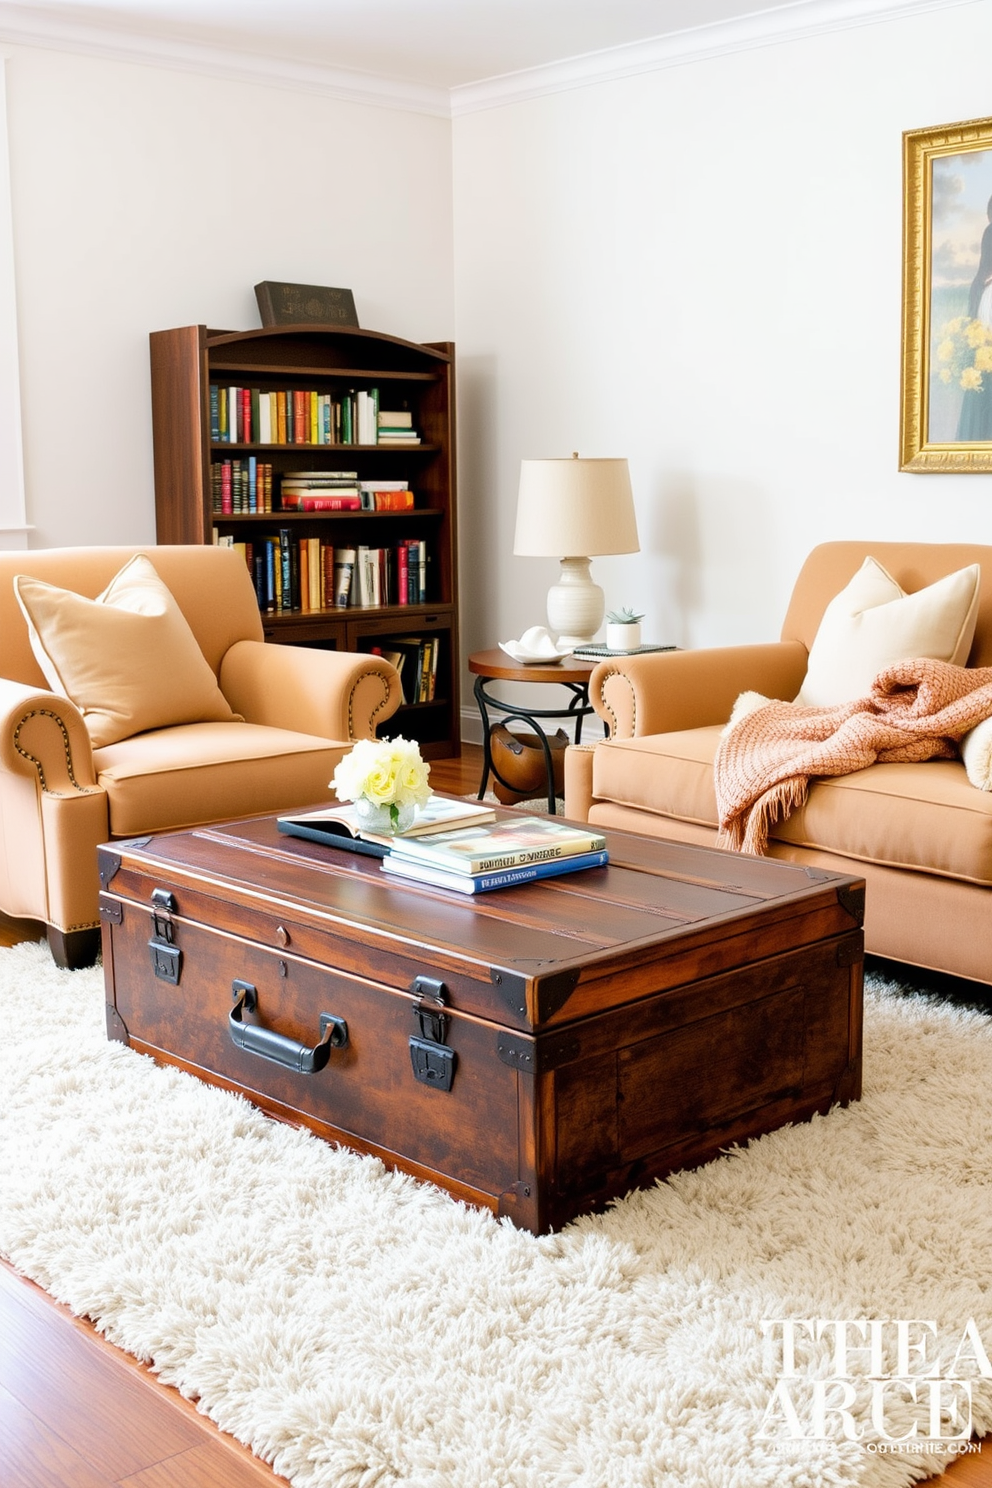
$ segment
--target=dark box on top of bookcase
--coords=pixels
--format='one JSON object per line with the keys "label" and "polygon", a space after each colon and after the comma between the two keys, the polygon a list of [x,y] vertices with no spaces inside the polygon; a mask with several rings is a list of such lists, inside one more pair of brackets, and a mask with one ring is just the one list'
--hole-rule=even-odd
{"label": "dark box on top of bookcase", "polygon": [[864,885],[861,879],[631,834],[607,832],[610,865],[473,897],[389,878],[375,860],[279,834],[274,817],[108,844],[99,851],[109,1036],[248,1097],[266,1111],[381,1159],[540,1233],[676,1168],[700,1164],[735,1143],[860,1095]]}

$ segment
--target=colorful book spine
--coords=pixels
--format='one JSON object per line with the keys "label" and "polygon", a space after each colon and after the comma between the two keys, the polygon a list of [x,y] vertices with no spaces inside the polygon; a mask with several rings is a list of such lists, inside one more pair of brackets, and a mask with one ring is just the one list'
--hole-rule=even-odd
{"label": "colorful book spine", "polygon": [[347,391],[338,396],[315,389],[266,390],[255,387],[209,384],[209,422],[211,443],[332,445],[337,444],[373,445],[399,437],[404,442],[419,442],[419,437],[409,425],[396,428],[381,424],[380,393],[377,387]]}
{"label": "colorful book spine", "polygon": [[356,550],[352,548],[341,548],[336,550],[334,558],[334,603],[336,607],[346,607],[349,603],[356,560]]}

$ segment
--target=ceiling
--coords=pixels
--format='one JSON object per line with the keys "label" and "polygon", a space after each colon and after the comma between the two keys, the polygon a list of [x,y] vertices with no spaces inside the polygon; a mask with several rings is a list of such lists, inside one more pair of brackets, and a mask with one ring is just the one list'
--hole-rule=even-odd
{"label": "ceiling", "polygon": [[365,74],[446,89],[615,47],[773,11],[800,12],[816,9],[820,0],[762,4],[749,0],[99,0],[31,0],[30,4],[0,4],[0,12],[40,24],[82,26],[107,34],[124,31],[145,39],[210,47]]}

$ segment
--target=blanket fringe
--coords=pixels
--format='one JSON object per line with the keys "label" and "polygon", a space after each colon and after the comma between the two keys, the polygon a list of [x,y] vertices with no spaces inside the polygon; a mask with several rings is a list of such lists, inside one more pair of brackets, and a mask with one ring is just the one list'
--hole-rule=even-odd
{"label": "blanket fringe", "polygon": [[736,817],[726,825],[724,834],[728,845],[734,850],[755,856],[766,855],[769,835],[773,825],[804,805],[808,794],[808,779],[804,777],[792,777],[771,787],[756,801],[748,812]]}

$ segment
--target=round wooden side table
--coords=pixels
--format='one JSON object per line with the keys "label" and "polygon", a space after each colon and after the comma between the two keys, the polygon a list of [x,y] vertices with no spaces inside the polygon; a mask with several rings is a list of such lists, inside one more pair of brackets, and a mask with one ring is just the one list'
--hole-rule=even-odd
{"label": "round wooden side table", "polygon": [[[581,742],[582,720],[595,712],[589,702],[588,687],[590,674],[597,663],[567,656],[556,662],[520,665],[498,647],[472,654],[468,659],[468,670],[475,675],[474,694],[483,725],[483,772],[477,799],[482,800],[491,774],[510,789],[513,785],[499,776],[492,759],[491,734],[496,724],[516,718],[532,727],[543,749],[545,764],[549,814],[555,814],[556,808],[551,747],[542,722],[552,720],[573,720],[575,725],[575,743]],[[490,690],[491,685],[501,682],[558,684],[572,693],[571,701],[563,709],[531,708],[501,699]],[[490,711],[495,711],[500,717],[490,720]]]}

